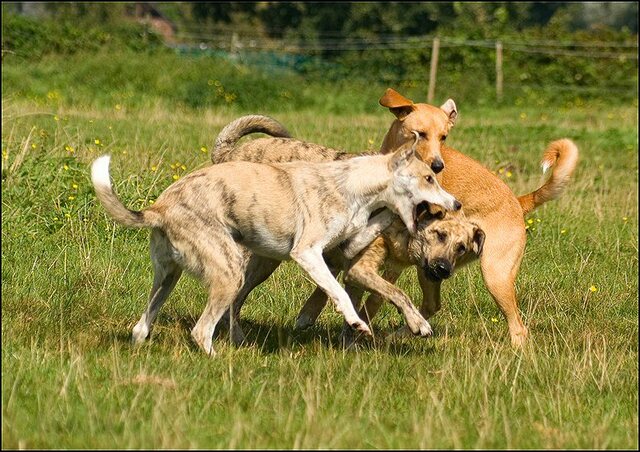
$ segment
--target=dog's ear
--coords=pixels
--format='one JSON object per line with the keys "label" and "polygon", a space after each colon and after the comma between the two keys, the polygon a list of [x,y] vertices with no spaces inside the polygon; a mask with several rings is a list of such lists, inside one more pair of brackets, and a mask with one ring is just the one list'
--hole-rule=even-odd
{"label": "dog's ear", "polygon": [[448,118],[449,127],[453,127],[456,121],[458,115],[457,108],[455,103],[452,99],[448,99],[440,108],[444,111]]}
{"label": "dog's ear", "polygon": [[395,171],[406,166],[411,158],[415,156],[415,151],[414,146],[405,146],[400,148],[400,149],[393,153],[392,158],[390,162],[390,167],[392,171]]}
{"label": "dog's ear", "polygon": [[483,230],[478,226],[474,224],[474,233],[472,242],[473,242],[472,248],[474,253],[478,256],[480,256],[482,252],[485,239],[485,234]]}
{"label": "dog's ear", "polygon": [[426,226],[431,222],[435,220],[442,220],[445,216],[446,211],[440,206],[431,203],[425,202],[421,202],[416,208],[416,216],[418,224]]}
{"label": "dog's ear", "polygon": [[400,120],[402,120],[415,109],[414,102],[388,87],[384,94],[379,101],[380,105],[390,109],[391,112]]}

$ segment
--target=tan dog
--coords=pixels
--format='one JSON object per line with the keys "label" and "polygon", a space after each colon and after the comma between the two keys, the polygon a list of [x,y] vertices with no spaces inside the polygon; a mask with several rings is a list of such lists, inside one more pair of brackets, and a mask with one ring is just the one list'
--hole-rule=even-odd
{"label": "tan dog", "polygon": [[[380,155],[326,163],[293,162],[272,165],[247,162],[232,162],[197,170],[174,183],[161,194],[153,205],[142,211],[130,211],[118,200],[111,187],[108,155],[97,159],[92,166],[92,181],[99,200],[113,219],[127,226],[151,228],[151,254],[155,276],[148,307],[133,331],[134,343],[145,341],[160,308],[185,269],[203,280],[209,291],[208,304],[191,333],[197,344],[208,354],[212,353],[212,337],[217,323],[245,287],[245,275],[251,273],[255,260],[261,257],[270,263],[290,258],[297,262],[334,302],[348,324],[367,335],[371,334],[369,326],[358,317],[349,297],[325,264],[322,253],[367,230],[367,224],[379,227],[374,218],[368,221],[372,212],[384,206],[397,213],[411,231],[416,229],[417,206],[424,202],[434,203],[451,210],[460,208],[460,204],[439,186],[431,169],[415,157],[415,146],[410,146],[391,155]],[[412,304],[400,306],[412,331],[420,335],[430,335],[431,327]]]}
{"label": "tan dog", "polygon": [[[543,171],[553,167],[550,177],[539,189],[517,198],[505,183],[478,162],[445,145],[446,138],[457,117],[457,109],[451,98],[440,108],[421,103],[416,104],[389,88],[380,100],[380,104],[388,108],[396,117],[385,137],[380,152],[384,154],[391,152],[410,141],[414,130],[421,136],[416,153],[435,170],[440,168],[440,162],[444,161],[444,170],[437,176],[443,186],[463,203],[466,217],[479,225],[486,235],[483,253],[480,262],[485,284],[507,320],[512,343],[517,346],[525,342],[528,332],[521,319],[515,294],[515,281],[524,251],[526,240],[524,216],[543,203],[556,198],[563,192],[577,163],[578,149],[570,139],[563,139],[552,142],[544,152],[542,161]],[[288,138],[258,138],[235,148],[235,143],[243,136],[256,130],[281,137],[289,136],[286,129],[275,120],[262,116],[247,116],[239,119],[226,126],[218,137],[211,157],[214,162],[237,160],[262,161],[286,161],[299,159],[317,161],[350,158],[347,153]],[[440,281],[431,281],[418,270],[418,277],[423,293],[423,300],[420,311],[428,319],[440,309]],[[326,301],[325,295],[318,289],[311,296],[298,316],[297,327],[306,327],[314,322]]]}
{"label": "tan dog", "polygon": [[[462,213],[457,214],[447,213],[442,220],[425,214],[419,224],[417,234],[410,235],[401,221],[397,220],[356,257],[349,265],[344,277],[347,292],[355,302],[362,297],[363,291],[354,289],[352,285],[358,285],[360,289],[370,290],[377,297],[369,297],[364,306],[360,309],[359,316],[369,323],[380,309],[382,298],[391,299],[406,296],[394,283],[405,269],[411,266],[416,266],[423,277],[433,281],[441,281],[450,277],[456,267],[476,258],[481,255],[486,235],[475,223],[468,221]],[[351,343],[354,337],[350,329],[344,328],[343,333],[347,343]],[[378,274],[384,269],[383,278]]]}

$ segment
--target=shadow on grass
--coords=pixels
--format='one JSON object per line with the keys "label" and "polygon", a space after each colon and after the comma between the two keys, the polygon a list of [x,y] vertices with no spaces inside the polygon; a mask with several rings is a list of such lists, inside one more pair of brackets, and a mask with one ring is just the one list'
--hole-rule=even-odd
{"label": "shadow on grass", "polygon": [[[242,319],[241,325],[246,337],[246,342],[240,347],[256,347],[264,354],[274,354],[298,350],[302,347],[314,345],[330,350],[353,352],[366,351],[377,351],[396,356],[431,354],[436,351],[435,341],[440,337],[437,329],[430,338],[406,336],[402,337],[393,337],[393,329],[382,331],[374,326],[374,338],[360,337],[355,344],[345,347],[341,338],[342,324],[318,324],[303,330],[294,329],[293,326]],[[167,313],[157,319],[147,340],[148,344],[158,343],[168,345],[181,341],[187,342],[192,350],[199,350],[189,334],[198,319],[192,316],[176,313]],[[131,327],[115,332],[106,333],[98,340],[105,345],[112,344],[114,341],[124,346],[132,346]],[[230,343],[227,324],[220,322],[214,334],[214,348],[216,343]]]}
{"label": "shadow on grass", "polygon": [[[258,347],[263,354],[275,354],[298,349],[302,346],[316,345],[331,350],[352,352],[365,351],[379,351],[394,355],[422,355],[436,351],[432,341],[438,336],[436,332],[432,338],[408,337],[393,337],[388,333],[378,332],[375,338],[360,337],[352,346],[344,346],[342,339],[342,325],[315,325],[303,330],[299,330],[280,324],[268,324],[252,320],[241,320],[241,325],[246,337],[245,347]],[[218,330],[215,340],[229,340],[228,328]]]}

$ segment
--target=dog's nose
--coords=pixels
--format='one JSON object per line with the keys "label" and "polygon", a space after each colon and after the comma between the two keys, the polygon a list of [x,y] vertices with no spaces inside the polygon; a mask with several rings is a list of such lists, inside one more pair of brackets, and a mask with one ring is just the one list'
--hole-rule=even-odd
{"label": "dog's nose", "polygon": [[458,200],[455,200],[454,203],[454,210],[457,211],[461,209],[462,205]]}
{"label": "dog's nose", "polygon": [[433,262],[433,271],[435,275],[439,278],[444,279],[448,278],[451,274],[452,270],[451,264],[447,261],[443,259],[438,259]]}
{"label": "dog's nose", "polygon": [[440,172],[444,169],[444,164],[441,159],[436,159],[432,161],[431,168],[436,174]]}

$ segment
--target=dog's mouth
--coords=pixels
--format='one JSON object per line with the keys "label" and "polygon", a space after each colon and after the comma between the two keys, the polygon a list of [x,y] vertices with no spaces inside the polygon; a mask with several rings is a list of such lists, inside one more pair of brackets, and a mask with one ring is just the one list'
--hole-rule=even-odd
{"label": "dog's mouth", "polygon": [[414,205],[413,212],[413,218],[414,226],[417,228],[419,222],[423,215],[429,214],[430,210],[429,209],[429,204],[427,201],[423,201],[418,204]]}

